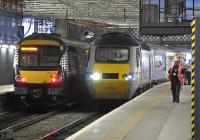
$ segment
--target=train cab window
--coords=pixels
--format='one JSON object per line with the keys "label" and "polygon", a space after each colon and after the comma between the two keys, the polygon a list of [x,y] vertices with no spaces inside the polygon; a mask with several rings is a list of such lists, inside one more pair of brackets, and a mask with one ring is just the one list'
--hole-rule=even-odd
{"label": "train cab window", "polygon": [[41,47],[40,60],[40,66],[58,66],[59,62],[59,47],[43,47],[42,49]]}
{"label": "train cab window", "polygon": [[38,59],[37,54],[33,53],[22,53],[20,59],[20,66],[38,66]]}
{"label": "train cab window", "polygon": [[24,67],[35,66],[57,66],[59,65],[60,51],[59,47],[55,46],[39,46],[35,47],[23,47],[21,48],[21,52],[19,58],[20,56],[20,66]]}
{"label": "train cab window", "polygon": [[138,68],[140,64],[140,48],[137,48],[136,51],[136,64]]}
{"label": "train cab window", "polygon": [[100,47],[96,49],[95,61],[96,60],[98,62],[117,62],[115,63],[120,62],[127,62],[129,59],[129,48],[117,48],[107,47],[109,48],[105,47]]}

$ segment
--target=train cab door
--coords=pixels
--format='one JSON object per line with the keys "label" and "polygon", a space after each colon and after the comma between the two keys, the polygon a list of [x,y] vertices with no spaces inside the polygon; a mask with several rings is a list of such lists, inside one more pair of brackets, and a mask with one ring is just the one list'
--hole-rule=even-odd
{"label": "train cab door", "polygon": [[153,81],[153,73],[154,69],[153,62],[154,61],[153,58],[154,54],[153,56],[153,50],[150,50],[149,55],[149,69],[150,67],[149,72],[149,79],[150,85]]}
{"label": "train cab door", "polygon": [[[137,48],[136,49],[135,55],[136,53],[135,58],[136,61],[135,62],[135,66],[137,77],[136,75],[137,78],[135,79],[139,82],[137,83],[141,83],[141,79],[142,81],[141,76],[141,71],[142,73],[141,68],[141,48],[139,47]],[[139,84],[138,86],[140,86]]]}
{"label": "train cab door", "polygon": [[150,62],[150,50],[145,48],[142,48],[141,52],[142,56],[141,61],[141,72],[142,70],[141,75],[141,80],[142,78],[141,83],[144,85],[149,84],[150,82],[150,74],[151,72],[150,65],[151,67]]}

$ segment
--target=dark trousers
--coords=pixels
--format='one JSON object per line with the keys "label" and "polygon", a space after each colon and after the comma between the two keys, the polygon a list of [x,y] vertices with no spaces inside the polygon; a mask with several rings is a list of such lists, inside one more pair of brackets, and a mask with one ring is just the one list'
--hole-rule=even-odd
{"label": "dark trousers", "polygon": [[187,71],[186,74],[185,74],[188,81],[188,85],[192,84],[191,83],[191,72],[189,71]]}
{"label": "dark trousers", "polygon": [[180,91],[181,83],[179,82],[175,83],[177,84],[173,83],[172,83],[171,87],[173,99],[173,101],[179,102]]}

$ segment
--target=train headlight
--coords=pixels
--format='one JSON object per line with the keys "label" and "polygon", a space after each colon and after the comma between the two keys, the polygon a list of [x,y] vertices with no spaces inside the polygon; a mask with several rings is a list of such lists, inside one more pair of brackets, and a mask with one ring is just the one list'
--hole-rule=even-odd
{"label": "train headlight", "polygon": [[99,80],[101,77],[100,73],[93,73],[89,75],[90,79],[97,80]]}
{"label": "train headlight", "polygon": [[124,80],[135,80],[135,78],[134,74],[123,74],[122,77]]}

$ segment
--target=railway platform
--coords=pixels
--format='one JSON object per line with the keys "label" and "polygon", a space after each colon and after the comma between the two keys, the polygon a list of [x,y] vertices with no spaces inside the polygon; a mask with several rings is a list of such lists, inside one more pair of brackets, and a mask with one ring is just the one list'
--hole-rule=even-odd
{"label": "railway platform", "polygon": [[190,93],[191,87],[187,85],[183,86],[183,90],[181,90],[180,98],[180,102],[176,103],[172,102],[172,98],[170,88],[170,83],[168,82],[157,86],[147,91],[141,95],[135,98],[102,117],[97,120],[66,139],[67,140],[103,140],[165,140],[191,140],[191,97]]}
{"label": "railway platform", "polygon": [[5,94],[5,93],[14,91],[14,87],[11,83],[11,85],[0,85],[0,95]]}

